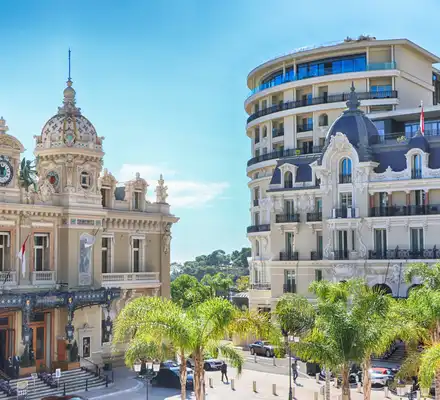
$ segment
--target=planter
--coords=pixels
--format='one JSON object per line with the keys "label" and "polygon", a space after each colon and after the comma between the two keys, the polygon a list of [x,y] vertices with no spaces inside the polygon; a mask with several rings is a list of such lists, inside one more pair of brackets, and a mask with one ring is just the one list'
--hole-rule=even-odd
{"label": "planter", "polygon": [[33,367],[21,367],[20,370],[20,377],[26,376],[30,376],[31,373],[36,373],[36,366],[31,366]]}

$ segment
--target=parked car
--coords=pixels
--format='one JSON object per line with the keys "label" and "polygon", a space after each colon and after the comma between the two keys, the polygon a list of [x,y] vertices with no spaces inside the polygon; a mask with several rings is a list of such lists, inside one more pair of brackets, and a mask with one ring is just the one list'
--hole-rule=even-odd
{"label": "parked car", "polygon": [[378,367],[374,367],[370,369],[370,373],[371,381],[372,386],[388,386],[390,382],[394,381],[394,375],[393,375],[391,370],[387,368]]}
{"label": "parked car", "polygon": [[[157,386],[169,388],[174,388],[178,389],[181,387],[180,382],[180,367],[170,367],[166,368],[161,368],[156,376],[152,380],[152,385]],[[193,372],[191,368],[187,368],[187,381],[186,386],[189,390],[193,388]]]}
{"label": "parked car", "polygon": [[274,352],[275,354],[274,348],[269,342],[265,341],[257,341],[249,345],[250,354],[252,355],[256,354],[257,355],[262,355],[268,357],[274,357]]}
{"label": "parked car", "polygon": [[[204,370],[207,371],[217,371],[221,369],[221,367],[224,363],[224,361],[217,359],[213,358],[209,358],[204,360]],[[187,358],[187,367],[195,369],[194,368],[194,360],[191,358]]]}
{"label": "parked car", "polygon": [[78,395],[68,395],[64,396],[48,396],[41,399],[42,400],[88,400],[84,397],[82,397]]}
{"label": "parked car", "polygon": [[167,360],[161,363],[161,368],[178,367],[179,365],[178,363],[173,360]]}

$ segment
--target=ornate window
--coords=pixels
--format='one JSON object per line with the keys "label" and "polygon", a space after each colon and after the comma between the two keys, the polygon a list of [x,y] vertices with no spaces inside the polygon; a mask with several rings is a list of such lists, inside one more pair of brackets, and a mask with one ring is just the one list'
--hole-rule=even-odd
{"label": "ornate window", "polygon": [[131,242],[131,256],[132,272],[142,272],[143,268],[143,244],[144,238],[140,237],[132,237]]}
{"label": "ornate window", "polygon": [[0,271],[5,271],[10,270],[10,237],[8,232],[0,232]]}
{"label": "ornate window", "polygon": [[89,173],[85,171],[82,171],[80,177],[80,184],[82,188],[86,190],[90,188],[91,184],[91,177]]}
{"label": "ornate window", "polygon": [[348,158],[343,158],[340,164],[340,178],[339,182],[342,183],[351,183],[352,181],[352,163],[350,159]]}
{"label": "ornate window", "polygon": [[45,271],[50,270],[49,262],[50,258],[49,243],[49,234],[41,233],[36,233],[32,236],[34,236],[34,271]]}
{"label": "ornate window", "polygon": [[110,207],[110,196],[111,192],[109,188],[107,188],[103,187],[104,188],[101,188],[102,203],[102,207],[106,208],[109,207]]}
{"label": "ornate window", "polygon": [[260,244],[258,240],[256,240],[255,247],[255,254],[257,257],[260,256]]}
{"label": "ornate window", "polygon": [[321,114],[319,117],[319,126],[328,126],[328,115],[326,114]]}
{"label": "ornate window", "polygon": [[293,176],[292,172],[288,171],[286,171],[284,175],[284,188],[293,188]]}
{"label": "ornate window", "polygon": [[411,174],[412,179],[418,179],[422,178],[422,158],[420,154],[416,154],[412,157]]}
{"label": "ornate window", "polygon": [[102,237],[102,273],[110,273],[112,269],[111,264],[112,237]]}
{"label": "ornate window", "polygon": [[142,210],[142,192],[138,191],[136,191],[134,192],[133,201],[133,209],[136,210]]}

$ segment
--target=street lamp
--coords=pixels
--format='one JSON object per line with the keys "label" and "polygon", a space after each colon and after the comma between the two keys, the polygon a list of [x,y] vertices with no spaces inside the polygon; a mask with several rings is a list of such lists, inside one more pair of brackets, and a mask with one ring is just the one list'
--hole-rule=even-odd
{"label": "street lamp", "polygon": [[286,349],[288,350],[289,362],[288,366],[289,372],[289,391],[288,400],[292,400],[293,396],[292,391],[292,385],[291,372],[292,374],[291,367],[291,350],[289,344],[289,340],[288,331],[284,329],[282,329],[282,334],[284,338]]}
{"label": "street lamp", "polygon": [[160,362],[152,361],[146,361],[145,364],[145,368],[142,372],[142,369],[143,363],[139,360],[134,363],[134,371],[139,374],[137,375],[141,378],[145,379],[146,381],[146,399],[148,400],[149,396],[148,387],[151,382],[152,379],[156,376],[160,369]]}
{"label": "street lamp", "polygon": [[66,334],[67,340],[68,338],[69,343],[73,340],[74,336],[74,328],[70,321],[66,326],[65,328]]}

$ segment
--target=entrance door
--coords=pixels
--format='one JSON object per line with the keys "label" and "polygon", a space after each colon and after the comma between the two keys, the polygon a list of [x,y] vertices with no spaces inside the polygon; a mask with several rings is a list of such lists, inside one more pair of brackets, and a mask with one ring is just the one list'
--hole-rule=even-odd
{"label": "entrance door", "polygon": [[41,364],[45,364],[45,329],[44,324],[31,324],[32,332],[31,339],[30,348],[33,352],[33,355],[35,359],[35,364],[37,368],[41,367]]}

